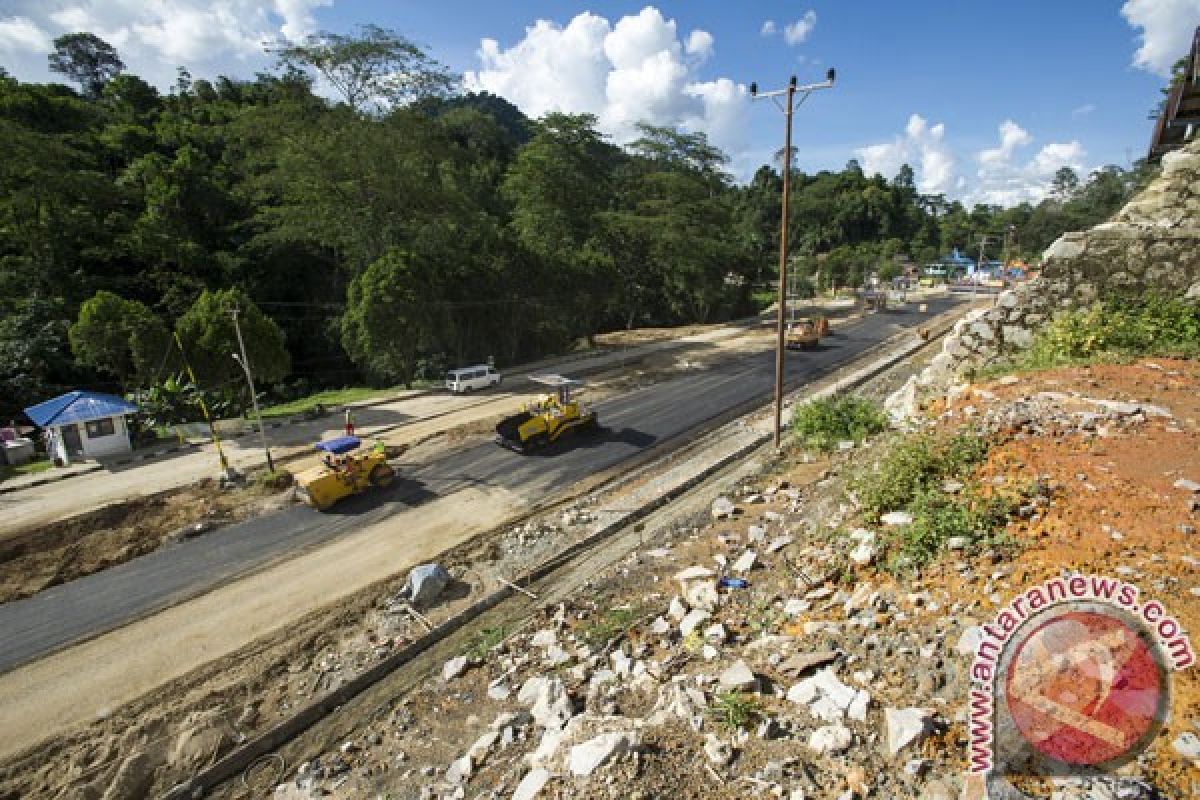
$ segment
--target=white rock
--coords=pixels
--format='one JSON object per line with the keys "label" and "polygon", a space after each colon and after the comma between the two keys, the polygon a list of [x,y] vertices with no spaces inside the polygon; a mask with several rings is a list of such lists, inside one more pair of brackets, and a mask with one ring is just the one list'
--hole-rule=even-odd
{"label": "white rock", "polygon": [[947,549],[957,551],[966,549],[969,544],[969,539],[964,536],[951,536],[946,541],[946,545]]}
{"label": "white rock", "polygon": [[795,539],[790,535],[783,535],[772,540],[766,548],[766,553],[771,554],[777,552],[792,543]]}
{"label": "white rock", "polygon": [[674,682],[660,688],[656,703],[646,722],[651,725],[662,725],[674,718],[684,721],[694,730],[699,731],[704,724],[704,709],[708,706],[703,692],[698,689],[687,686],[679,682]]}
{"label": "white rock", "polygon": [[767,531],[764,527],[756,525],[750,525],[747,531],[748,540],[753,543],[759,543],[765,541]]}
{"label": "white rock", "polygon": [[1200,483],[1189,479],[1178,479],[1173,485],[1175,488],[1196,493],[1200,493]]}
{"label": "white rock", "polygon": [[864,688],[857,691],[854,699],[849,706],[847,710],[847,714],[852,720],[861,721],[865,721],[867,712],[871,701],[871,696]]}
{"label": "white rock", "polygon": [[719,497],[713,501],[711,508],[712,517],[719,520],[733,516],[736,511],[736,506],[728,499],[724,497]]}
{"label": "white rock", "polygon": [[676,621],[682,620],[687,613],[688,609],[678,597],[673,597],[668,608],[668,617]]}
{"label": "white rock", "polygon": [[733,751],[731,746],[712,733],[706,734],[705,743],[703,748],[705,755],[713,765],[720,767],[727,765],[733,759]]}
{"label": "white rock", "polygon": [[708,579],[715,577],[715,573],[710,569],[699,565],[689,567],[675,574],[674,579],[682,584],[686,584],[692,581]]}
{"label": "white rock", "polygon": [[721,623],[717,623],[704,630],[703,635],[706,641],[712,644],[717,645],[725,643],[728,637],[725,627]]}
{"label": "white rock", "polygon": [[915,707],[902,709],[888,708],[884,709],[887,748],[890,755],[894,757],[906,747],[921,740],[931,733],[933,716],[929,710]]}
{"label": "white rock", "polygon": [[839,722],[857,697],[856,690],[842,683],[831,666],[817,671],[814,675],[795,684],[787,691],[787,699],[791,702],[807,706],[813,715],[828,722]]}
{"label": "white rock", "polygon": [[882,515],[880,519],[883,524],[890,526],[899,526],[911,524],[913,518],[911,513],[904,511],[893,511]]}
{"label": "white rock", "polygon": [[613,758],[629,750],[636,743],[636,733],[617,731],[603,734],[575,746],[570,749],[567,761],[568,767],[576,777],[586,777]]}
{"label": "white rock", "polygon": [[511,689],[503,679],[498,679],[489,683],[487,693],[490,699],[497,700],[504,700],[508,698],[511,693]]}
{"label": "white rock", "polygon": [[442,675],[444,681],[449,681],[460,676],[465,672],[467,665],[467,660],[466,656],[459,656],[449,660],[444,664]]}
{"label": "white rock", "polygon": [[853,734],[850,729],[842,725],[828,725],[815,729],[808,739],[808,747],[819,754],[836,754],[844,751],[849,748],[853,740]]}
{"label": "white rock", "polygon": [[670,623],[665,618],[660,616],[655,618],[651,625],[651,632],[658,636],[666,635],[671,629]]}
{"label": "white rock", "polygon": [[690,606],[694,609],[699,609],[711,612],[716,609],[720,602],[720,597],[715,580],[706,580],[704,581],[695,581],[688,584],[685,593],[685,598]]}
{"label": "white rock", "polygon": [[718,682],[722,687],[731,690],[737,690],[752,691],[757,687],[758,681],[753,672],[744,660],[740,659],[719,675]]}
{"label": "white rock", "polygon": [[557,635],[553,629],[543,629],[536,632],[530,639],[530,645],[534,647],[547,648],[557,644]]}
{"label": "white rock", "polygon": [[745,573],[750,571],[756,562],[757,556],[755,550],[747,550],[732,564],[732,571],[740,573]]}
{"label": "white rock", "polygon": [[1185,758],[1195,761],[1200,760],[1200,737],[1191,732],[1185,732],[1176,737],[1172,742],[1172,747],[1178,754]]}
{"label": "white rock", "polygon": [[468,756],[463,756],[453,762],[447,770],[444,777],[447,782],[453,785],[460,785],[468,781],[473,771],[472,759]]}
{"label": "white rock", "polygon": [[861,543],[850,554],[850,558],[856,565],[863,566],[869,565],[874,560],[876,553],[876,549],[873,545],[866,543]]}
{"label": "white rock", "polygon": [[544,769],[534,769],[527,773],[517,786],[512,796],[512,800],[534,800],[551,777],[551,773]]}
{"label": "white rock", "polygon": [[965,629],[961,635],[955,648],[958,653],[965,656],[973,657],[976,653],[979,646],[982,642],[984,637],[984,631],[982,627],[978,626],[972,626]]}
{"label": "white rock", "polygon": [[711,617],[710,613],[702,609],[693,609],[684,616],[680,623],[680,630],[683,635],[686,636]]}
{"label": "white rock", "polygon": [[801,598],[790,598],[786,601],[783,612],[789,616],[794,616],[808,611],[811,607],[811,603]]}
{"label": "white rock", "polygon": [[560,679],[556,678],[548,678],[543,681],[532,705],[530,712],[536,722],[547,729],[560,730],[567,724],[574,715],[574,706]]}

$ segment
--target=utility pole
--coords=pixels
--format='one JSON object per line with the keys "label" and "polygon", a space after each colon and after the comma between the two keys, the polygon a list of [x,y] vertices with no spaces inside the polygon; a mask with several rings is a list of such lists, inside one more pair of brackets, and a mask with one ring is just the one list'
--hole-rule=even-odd
{"label": "utility pole", "polygon": [[240,309],[236,305],[228,310],[232,317],[241,355],[233,354],[233,358],[242,368],[245,373],[249,386],[253,407],[259,428],[260,438],[269,471],[273,473],[275,469],[265,433],[265,429],[258,404],[256,391],[253,381],[251,367],[246,352],[240,327],[239,318]]}
{"label": "utility pole", "polygon": [[[778,100],[774,100],[785,116],[785,138],[782,189],[777,328],[774,398],[774,445],[777,450],[781,447],[781,421],[786,349],[786,325],[788,278],[787,274],[790,177],[792,162],[792,120],[795,107],[803,103],[814,90],[833,88],[836,73],[834,69],[829,68],[825,82],[798,87],[796,77],[791,75],[787,88],[759,94],[756,82],[750,85],[751,98],[785,96],[785,103],[780,106]],[[802,93],[799,103],[794,102],[797,91]]]}

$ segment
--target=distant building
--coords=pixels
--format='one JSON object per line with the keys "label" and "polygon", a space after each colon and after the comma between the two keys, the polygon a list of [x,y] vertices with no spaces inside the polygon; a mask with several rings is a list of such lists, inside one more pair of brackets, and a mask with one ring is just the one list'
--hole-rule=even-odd
{"label": "distant building", "polygon": [[73,460],[95,459],[130,452],[132,447],[125,416],[138,412],[136,406],[118,396],[94,392],[74,391],[25,409],[25,414],[37,425],[46,431],[46,450],[51,460],[58,465],[69,465]]}

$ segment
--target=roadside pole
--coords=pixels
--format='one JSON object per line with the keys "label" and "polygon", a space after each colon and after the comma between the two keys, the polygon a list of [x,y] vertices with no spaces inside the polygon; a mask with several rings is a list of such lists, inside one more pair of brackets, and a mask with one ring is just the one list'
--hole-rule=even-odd
{"label": "roadside pole", "polygon": [[261,443],[264,451],[269,472],[274,473],[275,469],[265,433],[265,429],[258,404],[256,391],[253,381],[250,363],[247,357],[238,316],[240,309],[234,305],[229,311],[233,320],[241,356],[233,354],[233,359],[239,363],[245,373],[249,387],[253,406],[259,429]]}
{"label": "roadside pole", "polygon": [[[803,103],[814,90],[833,88],[836,72],[830,67],[824,82],[797,87],[796,77],[792,75],[786,88],[759,94],[756,82],[750,85],[751,98],[785,96],[785,102],[780,108],[786,117],[782,195],[777,314],[777,331],[774,397],[774,445],[777,450],[781,447],[781,423],[784,386],[788,277],[787,273],[790,176],[792,161],[792,121],[795,106]],[[795,96],[798,91],[802,93],[799,103],[795,103]]]}

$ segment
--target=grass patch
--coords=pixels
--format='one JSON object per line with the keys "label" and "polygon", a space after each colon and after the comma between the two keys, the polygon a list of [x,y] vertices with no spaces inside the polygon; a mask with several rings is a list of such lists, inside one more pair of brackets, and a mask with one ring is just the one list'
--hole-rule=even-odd
{"label": "grass patch", "polygon": [[476,634],[473,641],[464,654],[469,660],[478,662],[486,660],[491,651],[504,641],[509,633],[504,627],[484,628]]}
{"label": "grass patch", "polygon": [[14,466],[10,465],[0,465],[0,481],[5,480],[23,475],[28,475],[40,473],[49,470],[54,464],[48,459],[34,461],[21,465]]}
{"label": "grass patch", "polygon": [[[883,539],[889,553],[888,566],[894,573],[921,567],[935,559],[951,538],[962,537],[971,545],[1000,541],[997,537],[1018,505],[1021,493],[984,492],[971,480],[975,468],[986,459],[990,446],[988,439],[973,433],[953,435],[919,434],[902,439],[889,449],[874,470],[859,475],[853,483],[860,505],[870,522],[878,522],[881,515],[890,511],[907,510],[913,517],[912,523],[890,530]],[[948,479],[964,484],[957,492],[947,492],[943,486]]]}
{"label": "grass patch", "polygon": [[291,486],[294,479],[292,473],[285,469],[278,469],[271,471],[265,469],[255,473],[254,482],[258,488],[269,491],[277,491],[285,489]]}
{"label": "grass patch", "polygon": [[393,395],[405,389],[397,386],[388,388],[354,387],[321,391],[292,401],[263,408],[262,413],[263,417],[281,417],[299,414],[314,410],[318,405],[328,408]]}
{"label": "grass patch", "polygon": [[888,420],[883,411],[870,401],[857,395],[837,395],[832,397],[814,400],[801,406],[794,411],[792,425],[795,435],[808,447],[824,452],[832,451],[840,441],[853,440],[856,444],[886,429]]}
{"label": "grass patch", "polygon": [[621,635],[636,623],[643,613],[637,608],[614,608],[603,613],[597,618],[582,626],[578,632],[582,639],[592,647],[600,647]]}
{"label": "grass patch", "polygon": [[1028,371],[1098,363],[1122,363],[1145,356],[1200,358],[1200,302],[1151,295],[1137,300],[1110,301],[1084,309],[1077,309],[1059,315],[1036,337],[1030,347],[1009,363],[988,369],[980,377],[993,377],[1006,371]]}
{"label": "grass patch", "polygon": [[714,702],[707,710],[717,723],[731,732],[747,728],[761,719],[763,712],[762,706],[757,699],[738,690],[718,693],[714,698]]}
{"label": "grass patch", "polygon": [[973,434],[961,434],[953,436],[941,436],[933,434],[920,434],[904,438],[889,449],[874,471],[860,475],[852,484],[861,505],[874,523],[882,513],[907,508],[919,494],[928,489],[940,489],[942,482],[948,479],[965,480],[979,463],[986,458],[990,443],[983,437]]}

